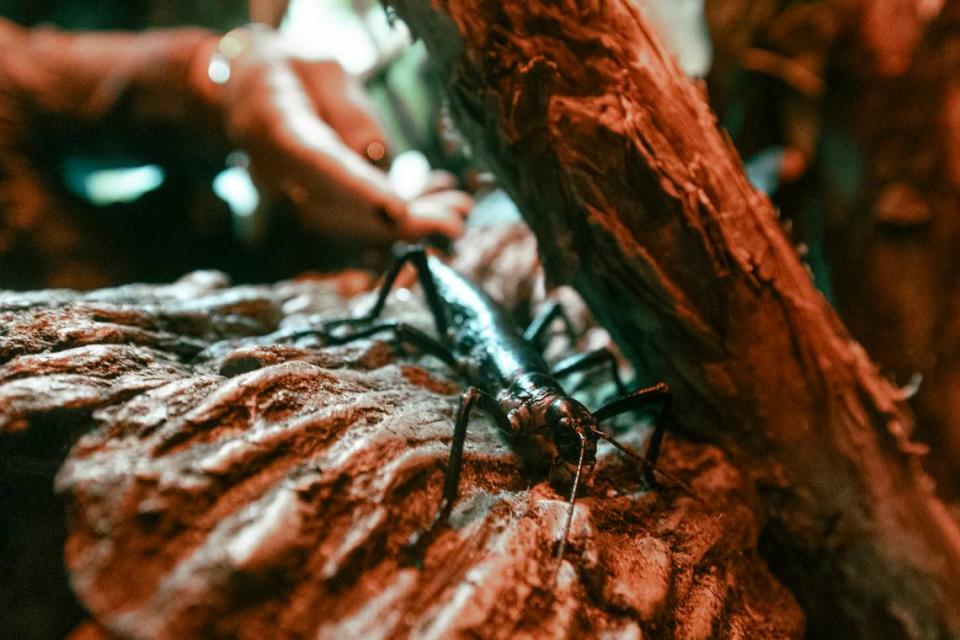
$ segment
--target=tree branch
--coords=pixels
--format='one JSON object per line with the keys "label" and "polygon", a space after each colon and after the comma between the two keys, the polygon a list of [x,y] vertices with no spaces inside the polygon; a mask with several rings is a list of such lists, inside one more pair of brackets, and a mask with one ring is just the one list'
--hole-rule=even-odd
{"label": "tree branch", "polygon": [[783,560],[782,576],[794,588],[823,631],[854,632],[866,637],[943,637],[960,635],[960,534],[919,467],[900,391],[883,379],[816,290],[778,222],[769,201],[750,187],[731,144],[718,130],[697,86],[686,80],[654,36],[639,10],[627,0],[523,2],[391,0],[390,4],[426,44],[449,81],[451,108],[461,129],[520,206],[538,239],[549,278],[574,284],[637,367],[664,377],[676,388],[678,419],[684,429],[722,444],[765,490],[777,552]]}

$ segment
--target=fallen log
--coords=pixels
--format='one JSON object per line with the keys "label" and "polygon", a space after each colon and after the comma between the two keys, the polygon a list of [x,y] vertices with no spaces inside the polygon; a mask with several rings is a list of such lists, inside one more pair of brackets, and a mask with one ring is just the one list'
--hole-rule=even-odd
{"label": "fallen log", "polygon": [[[66,557],[72,588],[91,618],[73,638],[565,638],[570,637],[801,638],[805,621],[791,594],[774,580],[756,548],[762,521],[756,489],[715,447],[672,440],[664,453],[664,469],[688,483],[696,497],[674,487],[643,491],[638,469],[606,450],[578,504],[568,554],[554,583],[555,550],[566,510],[565,493],[501,441],[492,425],[477,418],[467,442],[463,492],[449,526],[429,548],[421,570],[398,563],[400,545],[431,519],[439,497],[459,386],[437,362],[397,352],[378,340],[331,348],[299,330],[371,303],[370,295],[348,295],[372,283],[349,276],[260,287],[228,287],[220,278],[198,275],[167,287],[134,286],[85,294],[50,292],[0,295],[0,392],[0,454],[49,450],[62,427],[82,432],[56,477],[68,514]],[[495,236],[489,230],[465,242],[473,251],[460,262],[500,297],[521,308],[539,290],[534,243],[519,229]],[[421,301],[389,303],[390,313],[430,330],[431,321]],[[623,437],[641,447],[643,429]]]}
{"label": "fallen log", "polygon": [[424,42],[447,80],[452,114],[479,158],[489,165],[516,201],[536,236],[549,279],[573,284],[636,367],[668,380],[676,392],[677,421],[686,431],[720,444],[763,491],[775,566],[811,616],[811,630],[830,637],[960,637],[960,534],[920,467],[902,392],[883,379],[813,286],[767,199],[749,186],[733,147],[721,133],[697,86],[686,80],[656,39],[636,4],[625,0],[490,2],[483,0],[390,0],[390,4]]}

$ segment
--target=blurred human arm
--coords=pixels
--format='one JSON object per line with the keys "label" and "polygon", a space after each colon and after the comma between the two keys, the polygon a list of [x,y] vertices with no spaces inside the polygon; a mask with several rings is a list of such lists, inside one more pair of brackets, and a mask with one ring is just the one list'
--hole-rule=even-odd
{"label": "blurred human arm", "polygon": [[301,61],[286,51],[282,38],[265,29],[243,33],[251,41],[231,61],[229,79],[224,85],[223,99],[230,136],[250,155],[252,175],[263,193],[281,194],[295,203],[305,226],[331,237],[349,237],[384,242],[394,238],[412,239],[431,234],[460,235],[464,216],[473,204],[468,195],[441,184],[440,188],[405,199],[398,195],[381,167],[387,164],[387,140],[361,88],[333,61]]}
{"label": "blurred human arm", "polygon": [[210,146],[224,153],[236,147],[250,154],[252,173],[266,200],[283,197],[294,202],[302,225],[330,237],[375,242],[433,234],[458,235],[471,201],[467,195],[450,189],[405,200],[396,194],[384,173],[361,154],[372,148],[385,155],[386,141],[360,90],[335,62],[305,62],[288,52],[276,32],[250,29],[243,51],[230,61],[229,80],[218,84],[210,80],[208,70],[222,38],[203,30],[189,28],[129,34],[71,34],[45,29],[27,31],[0,19],[0,116],[6,152],[27,148],[49,130],[109,122],[126,132],[149,127],[170,128],[197,146]]}

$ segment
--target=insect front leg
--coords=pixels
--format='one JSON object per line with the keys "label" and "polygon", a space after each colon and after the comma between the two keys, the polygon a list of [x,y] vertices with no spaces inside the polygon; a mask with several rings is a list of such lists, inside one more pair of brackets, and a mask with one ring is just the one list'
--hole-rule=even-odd
{"label": "insect front leg", "polygon": [[553,377],[560,379],[577,372],[600,366],[607,366],[616,385],[618,394],[622,395],[626,394],[626,388],[620,376],[615,355],[608,348],[601,348],[586,353],[573,355],[560,361],[554,368],[552,372]]}
{"label": "insect front leg", "polygon": [[416,246],[407,249],[400,255],[385,276],[374,305],[367,313],[360,317],[336,319],[326,323],[326,329],[346,324],[360,324],[376,320],[382,312],[387,298],[403,266],[408,262],[412,262],[416,268],[418,279],[423,289],[429,307],[433,316],[435,325],[438,335],[445,336],[447,332],[447,322],[443,304],[432,275],[424,248],[420,246]]}
{"label": "insect front leg", "polygon": [[656,418],[654,430],[644,458],[644,476],[648,483],[655,486],[656,482],[653,473],[661,448],[663,438],[665,434],[666,424],[663,418],[668,413],[672,398],[672,393],[668,384],[663,381],[652,386],[636,390],[625,396],[616,400],[593,412],[595,418],[600,422],[629,411],[642,409],[652,405],[660,404],[660,408]]}
{"label": "insect front leg", "polygon": [[438,530],[447,520],[458,496],[463,460],[463,452],[471,411],[476,406],[494,417],[501,428],[509,429],[509,421],[497,402],[493,397],[478,388],[472,386],[467,388],[461,396],[456,418],[450,453],[447,464],[441,498],[435,517],[429,526],[412,537],[404,547],[401,558],[406,563],[419,565],[426,548]]}

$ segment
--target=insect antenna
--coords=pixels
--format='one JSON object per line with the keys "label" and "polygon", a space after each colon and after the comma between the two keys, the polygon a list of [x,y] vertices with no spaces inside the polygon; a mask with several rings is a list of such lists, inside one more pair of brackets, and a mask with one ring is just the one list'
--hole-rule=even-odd
{"label": "insect antenna", "polygon": [[620,443],[612,436],[596,428],[594,432],[597,436],[605,440],[633,460],[641,464],[646,469],[661,476],[671,484],[677,486],[691,497],[705,505],[704,501],[696,494],[690,486],[678,478],[655,467],[646,459],[624,445]]}
{"label": "insect antenna", "polygon": [[586,445],[586,440],[584,435],[580,435],[580,449],[579,458],[575,475],[570,496],[568,511],[556,558],[556,565],[552,582],[555,584],[562,562],[568,536],[574,514],[575,501],[584,461]]}

